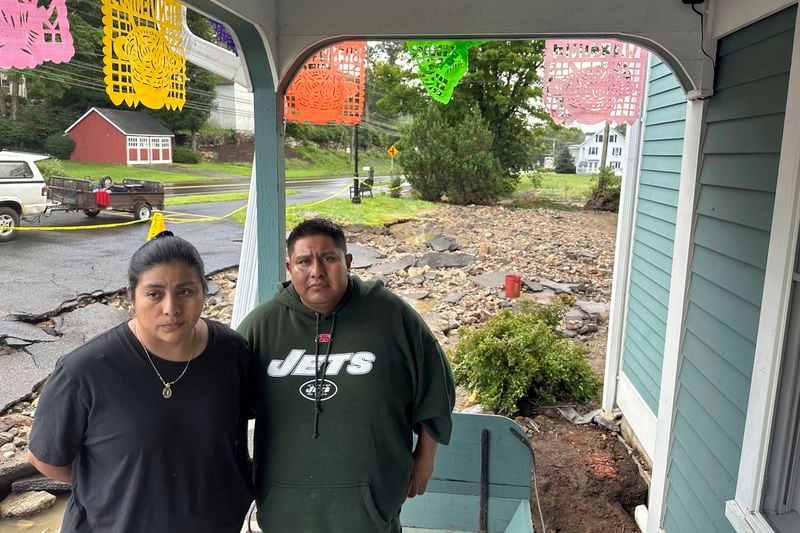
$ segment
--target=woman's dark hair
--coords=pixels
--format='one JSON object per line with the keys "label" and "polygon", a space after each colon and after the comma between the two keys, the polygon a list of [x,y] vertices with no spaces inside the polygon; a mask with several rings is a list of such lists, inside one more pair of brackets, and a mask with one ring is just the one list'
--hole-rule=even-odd
{"label": "woman's dark hair", "polygon": [[157,266],[174,263],[182,263],[195,270],[201,281],[204,294],[209,290],[204,273],[204,264],[197,249],[192,244],[168,231],[164,231],[153,238],[140,247],[133,255],[130,260],[128,270],[128,299],[133,300],[135,290],[143,273]]}

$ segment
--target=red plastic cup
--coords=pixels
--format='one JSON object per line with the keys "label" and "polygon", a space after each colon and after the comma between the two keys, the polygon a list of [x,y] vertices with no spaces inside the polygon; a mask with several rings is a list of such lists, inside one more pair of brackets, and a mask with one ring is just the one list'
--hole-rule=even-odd
{"label": "red plastic cup", "polygon": [[505,277],[505,296],[508,298],[516,298],[520,296],[521,288],[521,276],[514,274],[507,274]]}

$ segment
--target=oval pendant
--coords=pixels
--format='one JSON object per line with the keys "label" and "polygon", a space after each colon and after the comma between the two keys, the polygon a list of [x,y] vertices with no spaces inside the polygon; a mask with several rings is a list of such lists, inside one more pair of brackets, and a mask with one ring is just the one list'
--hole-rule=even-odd
{"label": "oval pendant", "polygon": [[169,399],[172,395],[172,391],[170,385],[166,385],[162,391],[162,395],[165,399]]}

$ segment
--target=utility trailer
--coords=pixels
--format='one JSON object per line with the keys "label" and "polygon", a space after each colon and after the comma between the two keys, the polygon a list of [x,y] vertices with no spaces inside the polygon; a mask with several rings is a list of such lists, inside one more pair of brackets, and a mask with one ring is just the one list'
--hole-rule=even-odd
{"label": "utility trailer", "polygon": [[96,217],[101,211],[108,210],[132,213],[135,219],[150,219],[153,209],[164,210],[164,191],[162,183],[142,180],[126,179],[120,184],[116,184],[108,177],[101,178],[99,185],[87,179],[76,179],[53,176],[48,183],[48,200],[51,205],[49,210],[82,211],[89,217]]}

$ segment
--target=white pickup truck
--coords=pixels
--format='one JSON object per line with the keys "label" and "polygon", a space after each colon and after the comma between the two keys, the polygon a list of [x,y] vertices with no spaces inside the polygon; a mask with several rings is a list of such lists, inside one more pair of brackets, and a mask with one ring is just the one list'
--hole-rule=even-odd
{"label": "white pickup truck", "polygon": [[0,151],[0,243],[12,240],[19,233],[15,230],[21,219],[36,221],[48,210],[47,188],[44,178],[35,163],[48,157],[43,155],[5,151]]}

